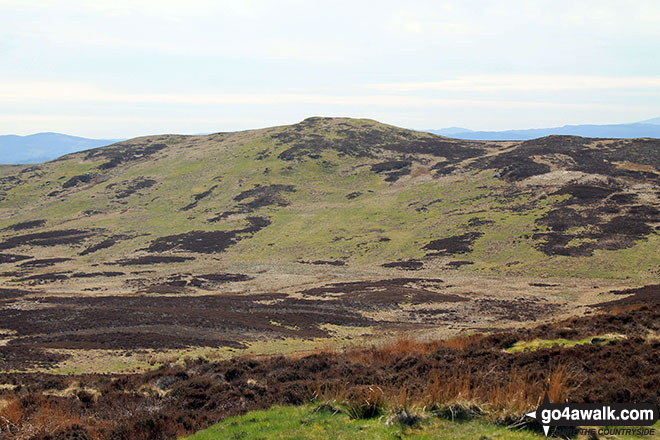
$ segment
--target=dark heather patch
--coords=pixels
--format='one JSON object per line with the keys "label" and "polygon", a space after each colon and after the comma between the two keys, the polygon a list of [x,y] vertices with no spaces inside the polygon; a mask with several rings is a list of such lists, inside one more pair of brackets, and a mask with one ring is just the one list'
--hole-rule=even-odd
{"label": "dark heather patch", "polygon": [[464,253],[471,252],[474,241],[484,234],[480,232],[468,232],[468,233],[436,240],[432,241],[423,248],[425,250],[434,251],[436,252],[427,253],[427,255],[438,256],[445,256]]}
{"label": "dark heather patch", "polygon": [[0,370],[4,371],[16,369],[22,369],[37,368],[46,369],[54,367],[58,363],[65,360],[71,356],[57,353],[48,352],[40,348],[27,345],[20,345],[14,346],[10,345],[0,346]]}
{"label": "dark heather patch", "polygon": [[382,145],[383,149],[405,154],[427,154],[439,157],[443,157],[448,161],[454,163],[480,156],[485,152],[484,143],[468,141],[449,140],[449,139],[434,136],[400,142],[395,142]]}
{"label": "dark heather patch", "polygon": [[[251,189],[242,192],[234,198],[234,201],[240,202],[239,205],[248,210],[251,211],[268,206],[275,206],[284,207],[289,205],[289,203],[282,195],[282,193],[287,192],[291,193],[296,192],[295,186],[291,185],[274,184],[272,185],[262,186],[258,185]],[[247,199],[251,199],[251,201],[244,201]]]}
{"label": "dark heather patch", "polygon": [[104,249],[114,246],[118,241],[124,240],[130,238],[130,236],[122,234],[117,234],[119,235],[114,235],[96,244],[89,247],[82,251],[79,255],[84,256],[98,251]]}
{"label": "dark heather patch", "polygon": [[401,261],[393,262],[382,264],[382,267],[389,268],[393,268],[412,271],[421,270],[423,267],[423,263],[417,260],[409,260],[405,261]]}
{"label": "dark heather patch", "polygon": [[377,281],[367,281],[343,283],[334,283],[321,287],[309,289],[300,292],[305,296],[312,297],[331,297],[344,307],[358,307],[369,310],[384,306],[388,307],[397,306],[402,303],[416,304],[414,305],[442,302],[461,302],[469,300],[461,296],[433,291],[428,288],[440,288],[443,284],[442,280],[436,279],[412,278],[397,278]]}
{"label": "dark heather patch", "polygon": [[346,195],[346,198],[350,200],[354,199],[358,197],[363,194],[360,192],[353,192]]}
{"label": "dark heather patch", "polygon": [[62,188],[69,188],[77,186],[80,184],[92,182],[91,181],[96,177],[96,173],[87,173],[89,174],[78,175],[71,178],[62,184]]}
{"label": "dark heather patch", "polygon": [[[323,118],[309,118],[288,128],[281,132],[272,136],[273,140],[282,145],[291,145],[287,149],[279,154],[278,158],[285,161],[300,160],[307,158],[320,157],[322,151],[331,150],[337,151],[340,155],[345,155],[353,157],[372,157],[378,147],[394,140],[400,139],[402,135],[409,135],[403,130],[386,127],[353,129],[350,125],[335,131],[326,126],[331,120]],[[331,133],[335,134],[331,140],[327,135]]]}
{"label": "dark heather patch", "polygon": [[298,263],[302,264],[323,265],[341,266],[345,266],[347,264],[343,261],[339,260],[321,260],[307,261],[299,260]]}
{"label": "dark heather patch", "polygon": [[251,216],[246,218],[249,224],[247,227],[234,232],[245,234],[251,234],[255,233],[268,226],[272,223],[270,219],[265,217]]}
{"label": "dark heather patch", "polygon": [[613,193],[617,192],[618,188],[579,184],[570,184],[563,187],[553,194],[556,195],[562,195],[569,194],[575,199],[577,203],[585,203],[602,200],[606,198]]}
{"label": "dark heather patch", "polygon": [[112,263],[107,263],[105,264],[114,265],[126,266],[133,265],[143,265],[162,264],[179,263],[194,260],[194,257],[173,256],[163,255],[148,255],[146,256],[141,256],[137,257],[118,260]]}
{"label": "dark heather patch", "polygon": [[12,254],[4,254],[0,253],[0,264],[11,263],[12,263],[29,259],[34,258],[31,256]]}
{"label": "dark heather patch", "polygon": [[72,261],[72,258],[49,258],[47,259],[37,259],[26,262],[19,264],[19,267],[24,268],[40,268],[52,266],[62,262]]}
{"label": "dark heather patch", "polygon": [[138,292],[142,293],[170,294],[175,294],[182,293],[186,292],[186,281],[183,280],[179,281],[169,281],[161,283],[152,284],[143,289]]}
{"label": "dark heather patch", "polygon": [[[629,248],[637,241],[644,239],[653,232],[653,224],[660,222],[660,209],[647,205],[631,205],[620,204],[615,206],[608,200],[603,201],[608,189],[589,187],[577,189],[579,195],[563,202],[556,208],[549,211],[543,216],[536,220],[537,224],[547,226],[549,231],[534,234],[532,238],[537,241],[535,247],[548,255],[581,256],[591,256],[596,249],[607,250],[615,250]],[[568,229],[577,227],[586,228],[586,231],[577,234],[569,233]],[[576,191],[573,187],[568,191]]]}
{"label": "dark heather patch", "polygon": [[501,177],[509,181],[520,181],[532,176],[545,174],[551,171],[550,166],[536,162],[531,159],[525,159],[511,165],[507,165],[502,168],[502,171],[495,177]]}
{"label": "dark heather patch", "polygon": [[261,207],[274,206],[284,207],[290,204],[281,194],[287,192],[291,193],[296,192],[295,186],[291,185],[275,184],[265,186],[257,185],[253,188],[242,192],[232,199],[239,204],[233,209],[218,214],[214,217],[207,220],[208,222],[213,223],[220,221],[234,214],[244,214],[253,212]]}
{"label": "dark heather patch", "polygon": [[609,201],[619,204],[631,204],[635,203],[638,199],[638,197],[636,194],[628,193],[620,193],[612,195],[609,199]]}
{"label": "dark heather patch", "polygon": [[116,199],[122,199],[130,196],[142,189],[150,188],[155,185],[158,181],[152,179],[148,179],[144,177],[139,177],[130,181],[125,181],[115,184],[110,184],[106,186],[106,190],[113,190]]}
{"label": "dark heather patch", "polygon": [[529,286],[536,287],[556,287],[560,286],[560,284],[542,283],[529,283]]}
{"label": "dark heather patch", "polygon": [[[167,296],[155,295],[120,297],[114,296],[92,297],[48,297],[39,299],[40,303],[55,306],[31,310],[0,309],[0,321],[3,327],[18,332],[10,345],[37,344],[42,347],[65,348],[116,348],[120,349],[153,348],[182,348],[188,346],[220,346],[232,340],[234,346],[256,334],[284,337],[313,338],[330,336],[327,331],[319,327],[322,323],[356,326],[370,326],[375,322],[352,310],[343,309],[341,304],[313,299],[295,299],[281,293],[244,295],[227,293],[222,295],[182,296]],[[268,305],[263,301],[274,301],[279,307]]]}
{"label": "dark heather patch", "polygon": [[182,211],[186,211],[191,209],[197,206],[198,202],[211,194],[218,186],[219,185],[214,185],[214,186],[210,188],[206,191],[193,195],[193,197],[194,201],[188,205],[182,208]]}
{"label": "dark heather patch", "polygon": [[237,214],[241,214],[244,212],[237,210],[233,210],[235,211],[226,211],[218,214],[214,217],[207,220],[207,222],[214,223],[218,222],[233,215]]}
{"label": "dark heather patch", "polygon": [[432,166],[431,169],[436,171],[436,176],[441,176],[451,174],[455,169],[456,171],[456,167],[451,164],[453,163],[446,161],[442,161],[444,162],[439,162]]}
{"label": "dark heather patch", "polygon": [[255,278],[244,274],[222,273],[215,273],[211,274],[198,275],[197,278],[207,281],[215,283],[225,283],[240,282],[249,281]]}
{"label": "dark heather patch", "polygon": [[562,169],[573,171],[579,171],[592,174],[626,177],[639,180],[658,180],[658,174],[641,171],[633,171],[620,168],[613,164],[617,162],[628,162],[636,164],[650,165],[658,169],[660,168],[660,141],[639,139],[617,141],[610,145],[598,145],[594,148],[587,148],[587,144],[594,144],[598,139],[583,138],[572,136],[558,136],[554,135],[523,142],[511,150],[492,157],[480,158],[471,165],[478,169],[502,169],[500,177],[513,181],[534,175],[543,174],[550,170],[546,166],[533,162],[530,156],[542,156],[549,157],[560,154],[570,159],[568,163],[563,164]]}
{"label": "dark heather patch", "polygon": [[271,224],[270,218],[253,216],[245,218],[249,223],[245,228],[237,230],[221,231],[193,231],[186,233],[158,238],[152,241],[150,245],[146,250],[149,252],[163,252],[175,250],[209,254],[222,252],[246,236],[255,233]]}
{"label": "dark heather patch", "polygon": [[472,265],[475,263],[471,261],[461,260],[456,260],[448,263],[447,262],[447,267],[452,268],[458,268],[467,265]]}
{"label": "dark heather patch", "polygon": [[408,168],[403,168],[397,171],[393,171],[386,174],[387,177],[384,180],[387,182],[396,182],[400,177],[411,174],[411,169],[407,167]]}
{"label": "dark heather patch", "polygon": [[485,219],[481,219],[477,217],[476,217],[469,219],[467,223],[469,227],[477,227],[489,225],[496,223],[494,221]]}
{"label": "dark heather patch", "polygon": [[604,309],[610,309],[614,307],[623,307],[640,304],[650,306],[660,304],[660,284],[650,285],[639,288],[634,288],[608,292],[617,295],[628,295],[627,297],[598,304],[592,307]]}
{"label": "dark heather patch", "polygon": [[29,229],[39,228],[46,225],[46,220],[32,220],[30,221],[26,221],[11,225],[1,230],[2,232],[9,231],[19,231]]}
{"label": "dark heather patch", "polygon": [[409,167],[412,165],[412,161],[401,160],[390,160],[392,161],[387,161],[371,165],[371,171],[375,173],[382,173],[399,170],[403,168]]}
{"label": "dark heather patch", "polygon": [[41,274],[33,275],[18,279],[17,281],[26,282],[31,285],[34,285],[47,283],[69,279],[70,272],[66,271],[67,272],[56,272]]}
{"label": "dark heather patch", "polygon": [[29,294],[33,292],[28,290],[9,288],[0,288],[0,300],[12,299],[24,296]]}
{"label": "dark heather patch", "polygon": [[326,150],[333,150],[342,155],[354,157],[377,157],[384,150],[397,153],[414,155],[423,154],[429,154],[439,157],[444,157],[454,162],[478,156],[484,152],[483,143],[459,140],[452,140],[438,136],[428,135],[382,125],[374,126],[364,126],[357,128],[349,125],[330,127],[331,120],[323,118],[309,118],[282,131],[272,137],[278,144],[290,146],[278,156],[281,160],[290,161],[318,157]]}
{"label": "dark heather patch", "polygon": [[93,232],[82,230],[68,229],[70,230],[58,230],[28,234],[11,237],[0,243],[0,249],[10,249],[25,245],[34,246],[41,246],[45,247],[52,246],[70,244],[78,244],[90,237],[94,235]]}
{"label": "dark heather patch", "polygon": [[84,273],[80,272],[72,274],[71,277],[74,278],[84,278],[107,277],[113,277],[122,276],[126,274],[122,272],[105,271],[103,272],[98,272]]}
{"label": "dark heather patch", "polygon": [[394,182],[404,175],[409,175],[411,172],[411,168],[412,162],[408,160],[391,160],[371,165],[370,170],[375,173],[386,175],[385,181],[390,182]]}
{"label": "dark heather patch", "polygon": [[125,142],[120,144],[88,150],[84,160],[96,161],[103,159],[108,161],[97,167],[102,170],[112,169],[122,164],[143,160],[159,151],[167,148],[167,145],[162,143],[151,143],[148,140],[146,144],[141,144],[133,142]]}
{"label": "dark heather patch", "polygon": [[209,254],[222,252],[237,242],[237,231],[191,231],[191,232],[175,235],[162,237],[154,240],[147,249],[148,252],[163,252],[175,250]]}
{"label": "dark heather patch", "polygon": [[243,274],[221,273],[208,274],[194,276],[187,274],[183,275],[179,274],[168,277],[166,280],[146,286],[142,291],[148,293],[160,293],[164,294],[171,293],[183,293],[187,292],[189,287],[211,290],[227,283],[244,282],[255,278]]}

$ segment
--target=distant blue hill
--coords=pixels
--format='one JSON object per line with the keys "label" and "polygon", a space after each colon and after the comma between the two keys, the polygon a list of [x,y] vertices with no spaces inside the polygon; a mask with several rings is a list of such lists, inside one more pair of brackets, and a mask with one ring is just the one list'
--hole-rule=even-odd
{"label": "distant blue hill", "polygon": [[603,125],[568,125],[560,127],[517,130],[495,131],[475,131],[467,130],[459,131],[454,127],[437,130],[425,130],[429,132],[459,139],[474,140],[527,140],[552,135],[569,135],[599,138],[660,138],[660,118],[656,118],[636,123]]}
{"label": "distant blue hill", "polygon": [[10,135],[0,135],[0,164],[29,164],[45,162],[70,153],[108,145],[121,141],[117,139],[91,139],[55,133],[40,133],[26,136]]}

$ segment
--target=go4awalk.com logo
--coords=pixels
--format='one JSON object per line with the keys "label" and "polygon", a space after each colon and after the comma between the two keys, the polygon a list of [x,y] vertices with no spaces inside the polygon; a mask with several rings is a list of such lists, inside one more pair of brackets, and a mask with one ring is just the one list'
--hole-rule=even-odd
{"label": "go4awalk.com logo", "polygon": [[547,392],[546,391],[542,403],[536,410],[525,415],[537,420],[542,426],[547,437],[551,427],[588,426],[597,426],[618,427],[622,426],[631,427],[653,426],[659,419],[658,405],[644,403],[628,404],[570,403],[550,403]]}

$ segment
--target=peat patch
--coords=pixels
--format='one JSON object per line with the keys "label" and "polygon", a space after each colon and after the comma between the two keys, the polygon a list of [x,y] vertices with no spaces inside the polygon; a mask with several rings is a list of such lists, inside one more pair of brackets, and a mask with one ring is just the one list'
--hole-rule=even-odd
{"label": "peat patch", "polygon": [[62,184],[62,188],[66,188],[65,189],[77,186],[81,184],[88,183],[92,181],[97,175],[96,173],[89,173],[87,174],[79,175],[71,177],[70,179],[66,181]]}
{"label": "peat patch", "polygon": [[412,260],[392,262],[383,264],[380,266],[387,268],[394,268],[403,270],[414,271],[420,270],[423,268],[423,264],[421,261],[410,259]]}
{"label": "peat patch", "polygon": [[72,261],[72,258],[50,258],[46,259],[37,259],[22,263],[17,266],[24,268],[40,268],[52,266],[63,262]]}
{"label": "peat patch", "polygon": [[90,231],[71,229],[66,230],[58,230],[34,233],[16,236],[11,237],[0,243],[0,249],[10,249],[22,246],[39,246],[46,247],[59,245],[78,244],[95,234]]}
{"label": "peat patch", "polygon": [[29,259],[34,258],[31,256],[12,254],[0,253],[0,264],[12,263]]}
{"label": "peat patch", "polygon": [[376,323],[353,311],[344,309],[337,303],[326,303],[322,301],[291,298],[284,294],[224,294],[200,296],[162,296],[48,297],[39,299],[39,303],[48,306],[34,309],[0,309],[0,320],[5,328],[17,332],[9,345],[33,344],[44,347],[55,342],[59,348],[74,348],[84,344],[98,348],[118,348],[123,349],[157,347],[179,348],[190,345],[201,346],[216,346],[230,342],[235,345],[257,336],[316,338],[330,335],[318,326],[325,323],[339,325],[368,326]]}
{"label": "peat patch", "polygon": [[149,255],[145,256],[141,256],[137,257],[118,260],[112,263],[105,263],[111,265],[127,266],[136,265],[143,265],[166,264],[179,263],[194,260],[194,257],[173,256],[165,255]]}
{"label": "peat patch", "polygon": [[301,264],[322,265],[341,266],[345,266],[346,262],[345,261],[337,260],[318,260],[310,261],[298,260],[300,261],[296,261]]}
{"label": "peat patch", "polygon": [[267,218],[254,216],[245,218],[249,223],[245,228],[237,230],[221,231],[193,231],[186,233],[162,237],[153,240],[150,245],[146,250],[149,252],[164,252],[176,250],[208,254],[223,252],[228,248],[247,235],[255,233],[271,224],[271,221]]}
{"label": "peat patch", "polygon": [[[535,247],[548,255],[585,256],[591,256],[596,249],[609,250],[625,249],[633,246],[636,241],[645,239],[649,234],[654,233],[653,224],[660,221],[660,210],[654,206],[642,205],[627,206],[622,204],[613,207],[605,203],[596,203],[585,206],[574,199],[570,199],[558,207],[548,212],[535,222],[540,225],[547,226],[548,231],[534,234],[532,238],[538,241]],[[571,232],[570,228],[583,228],[578,232]]]}
{"label": "peat patch", "polygon": [[[602,303],[595,306],[595,307],[603,309],[610,309],[613,307],[623,307],[642,304],[645,305],[649,305],[660,304],[660,284],[650,285],[639,288],[634,288],[608,292],[617,295],[627,295],[627,297]],[[660,322],[657,327],[660,331]]]}
{"label": "peat patch", "polygon": [[375,164],[371,166],[371,171],[378,174],[385,174],[386,176],[385,181],[390,182],[394,182],[398,180],[401,176],[407,175],[411,173],[411,168],[412,162],[407,160],[392,160]]}
{"label": "peat patch", "polygon": [[98,243],[91,246],[82,251],[79,255],[84,256],[98,251],[104,249],[114,246],[118,241],[125,240],[131,238],[130,236],[122,234],[118,234],[109,237]]}
{"label": "peat patch", "polygon": [[50,283],[58,281],[62,281],[70,278],[69,277],[70,271],[66,271],[62,272],[53,272],[33,275],[17,279],[16,281],[25,282],[29,285],[37,285]]}
{"label": "peat patch", "polygon": [[74,273],[70,276],[73,278],[85,278],[108,277],[113,277],[122,276],[126,274],[122,272],[104,271],[102,272],[96,272],[84,273],[82,272]]}
{"label": "peat patch", "polygon": [[214,186],[205,191],[201,193],[195,194],[193,196],[193,202],[186,206],[181,209],[182,211],[186,211],[192,209],[197,206],[198,202],[203,199],[210,195],[217,187],[219,185],[214,185]]}
{"label": "peat patch", "polygon": [[145,286],[142,291],[148,293],[160,293],[164,294],[173,293],[186,293],[188,287],[201,288],[199,289],[211,290],[227,283],[242,282],[248,281],[255,278],[244,274],[222,273],[200,275],[180,274],[170,276],[164,281]]}
{"label": "peat patch", "polygon": [[11,288],[0,288],[0,300],[4,300],[17,298],[33,293],[30,291],[21,289]]}
{"label": "peat patch", "polygon": [[146,250],[149,252],[164,252],[176,250],[208,254],[222,252],[237,242],[236,235],[239,233],[235,231],[191,231],[191,232],[158,238],[152,241],[150,245]]}
{"label": "peat patch", "polygon": [[27,345],[6,345],[0,347],[0,370],[4,370],[38,368],[49,368],[53,367],[59,362],[66,360],[70,356],[48,352],[38,347]]}
{"label": "peat patch", "polygon": [[27,221],[14,224],[7,227],[1,230],[0,232],[13,231],[20,231],[28,229],[40,228],[46,225],[46,220],[30,220],[32,221]]}
{"label": "peat patch", "polygon": [[88,150],[84,160],[95,161],[104,159],[108,161],[102,164],[98,168],[102,170],[112,169],[120,165],[145,159],[153,155],[157,152],[167,148],[167,145],[162,143],[152,143],[149,141],[145,144],[126,142],[120,144]]}
{"label": "peat patch", "polygon": [[447,267],[454,269],[456,269],[466,265],[472,265],[475,263],[471,261],[461,260],[454,260],[456,261],[451,261],[446,264]]}
{"label": "peat patch", "polygon": [[[270,206],[275,206],[284,207],[289,205],[289,202],[281,195],[286,192],[291,193],[296,192],[295,186],[291,185],[275,184],[271,185],[263,186],[258,185],[251,189],[242,192],[234,198],[234,201],[240,202],[239,205],[247,210],[246,212],[250,212],[263,207]],[[253,200],[246,201],[246,199],[251,199]]]}
{"label": "peat patch", "polygon": [[471,252],[474,241],[484,234],[480,232],[467,232],[469,233],[431,241],[422,249],[434,252],[427,253],[428,256],[446,256]]}
{"label": "peat patch", "polygon": [[437,279],[413,278],[395,278],[376,281],[366,281],[343,283],[334,283],[321,287],[309,289],[299,292],[305,296],[312,297],[326,297],[334,299],[345,307],[352,307],[363,308],[368,310],[383,306],[397,306],[402,303],[415,304],[423,304],[443,302],[457,302],[468,301],[468,299],[458,295],[442,293],[428,289],[441,289],[444,281]]}
{"label": "peat patch", "polygon": [[108,184],[105,189],[113,191],[115,199],[121,199],[126,198],[136,193],[140,190],[152,187],[158,182],[152,179],[148,179],[144,177],[139,177],[129,181],[125,181],[115,184]]}

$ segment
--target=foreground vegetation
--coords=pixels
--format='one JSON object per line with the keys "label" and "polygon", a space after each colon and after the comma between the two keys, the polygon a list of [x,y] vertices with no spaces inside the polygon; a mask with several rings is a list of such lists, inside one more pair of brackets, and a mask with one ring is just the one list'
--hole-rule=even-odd
{"label": "foreground vegetation", "polygon": [[[207,434],[222,438],[315,438],[336,430],[344,438],[398,438],[441,438],[442,430],[480,433],[471,438],[511,438],[512,433],[533,437],[540,427],[523,415],[537,407],[546,387],[551,402],[660,402],[660,364],[657,360],[660,349],[660,286],[647,286],[609,304],[602,312],[527,329],[510,330],[492,334],[474,334],[442,340],[418,340],[404,335],[380,346],[325,351],[299,356],[240,357],[215,361],[201,359],[170,363],[152,371],[129,375],[84,374],[68,376],[42,373],[0,373],[0,412],[2,424],[0,439],[50,440],[55,439],[122,439],[167,440],[192,435],[221,422]],[[507,349],[525,342],[538,346],[534,349],[511,352]],[[541,337],[547,341],[573,341],[577,344],[537,344]],[[615,333],[621,336],[604,342],[602,336]]]}
{"label": "foreground vegetation", "polygon": [[295,407],[276,406],[268,410],[250,412],[241,416],[233,417],[191,436],[186,440],[218,440],[222,439],[267,440],[275,439],[304,440],[329,440],[333,439],[360,440],[389,440],[464,439],[510,439],[514,440],[541,439],[544,435],[527,430],[511,429],[493,424],[480,419],[465,421],[452,421],[430,413],[411,414],[407,416],[401,413],[367,419],[352,419],[343,411],[338,412],[329,406],[306,405]]}

